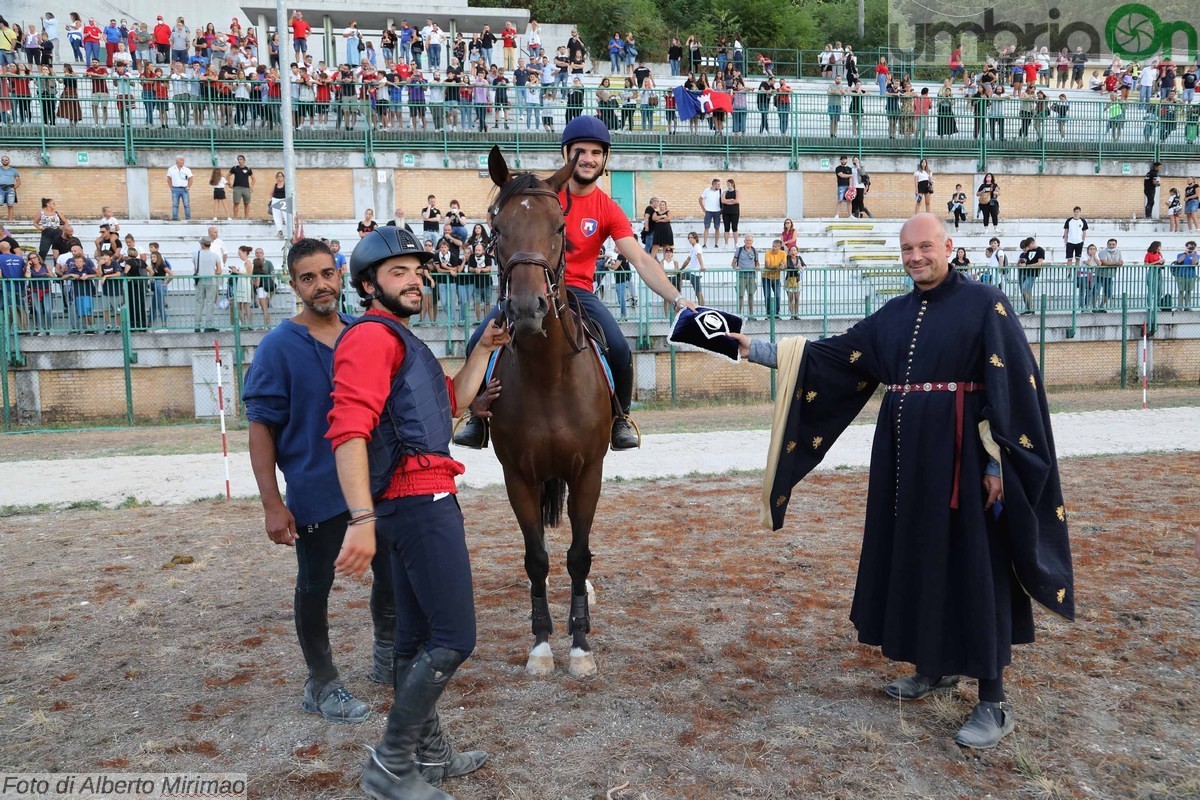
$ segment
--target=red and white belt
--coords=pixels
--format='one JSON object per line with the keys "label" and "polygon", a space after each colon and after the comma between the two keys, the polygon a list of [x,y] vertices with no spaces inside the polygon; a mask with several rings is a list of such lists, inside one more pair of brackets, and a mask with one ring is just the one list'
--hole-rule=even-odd
{"label": "red and white belt", "polygon": [[948,381],[950,382],[933,382],[885,385],[886,391],[904,393],[954,392],[956,396],[955,401],[956,424],[955,429],[955,461],[952,494],[949,507],[959,509],[959,495],[964,417],[964,394],[985,391],[985,385],[980,382]]}

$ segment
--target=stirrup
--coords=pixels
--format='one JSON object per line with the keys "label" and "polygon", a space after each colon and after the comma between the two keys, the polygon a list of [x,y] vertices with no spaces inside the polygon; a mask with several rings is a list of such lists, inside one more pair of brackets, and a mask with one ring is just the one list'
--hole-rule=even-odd
{"label": "stirrup", "polygon": [[640,429],[634,420],[628,414],[623,414],[614,418],[613,426],[622,421],[626,422],[633,430],[636,437],[636,444],[631,447],[616,448],[614,442],[610,441],[610,447],[615,450],[625,450],[640,449],[642,442],[642,437]]}
{"label": "stirrup", "polygon": [[[490,426],[487,420],[467,413],[457,419],[452,429],[452,442],[459,446],[482,450],[488,447],[490,439]],[[471,440],[466,437],[473,422],[482,428],[482,434],[478,441]],[[463,426],[463,432],[459,433],[459,426]]]}

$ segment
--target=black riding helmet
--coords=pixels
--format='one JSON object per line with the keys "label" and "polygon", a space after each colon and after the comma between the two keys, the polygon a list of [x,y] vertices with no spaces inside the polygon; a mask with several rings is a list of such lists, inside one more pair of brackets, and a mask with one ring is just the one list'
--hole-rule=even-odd
{"label": "black riding helmet", "polygon": [[417,256],[422,264],[428,263],[435,255],[424,250],[422,243],[408,230],[393,226],[382,226],[373,231],[359,241],[351,254],[349,265],[351,284],[363,300],[370,299],[361,284],[364,279],[373,280],[375,267],[380,263],[395,256],[412,255]]}

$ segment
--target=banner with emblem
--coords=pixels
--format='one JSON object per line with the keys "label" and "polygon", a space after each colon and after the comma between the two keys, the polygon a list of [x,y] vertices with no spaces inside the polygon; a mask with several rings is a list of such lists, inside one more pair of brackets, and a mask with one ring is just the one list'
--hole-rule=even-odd
{"label": "banner with emblem", "polygon": [[738,343],[727,334],[742,332],[743,318],[737,315],[705,307],[698,307],[694,310],[687,309],[680,313],[668,340],[671,344],[686,344],[706,350],[722,356],[737,363],[740,359]]}

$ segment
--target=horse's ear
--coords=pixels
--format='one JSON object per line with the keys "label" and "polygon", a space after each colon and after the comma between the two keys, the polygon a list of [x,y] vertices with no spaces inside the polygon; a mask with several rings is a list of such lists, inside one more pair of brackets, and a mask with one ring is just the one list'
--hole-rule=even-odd
{"label": "horse's ear", "polygon": [[503,187],[511,178],[511,173],[498,145],[493,145],[488,158],[488,166],[489,174],[494,184],[498,187]]}
{"label": "horse's ear", "polygon": [[578,151],[565,165],[552,175],[545,182],[553,191],[558,192],[562,190],[573,174],[579,157]]}

